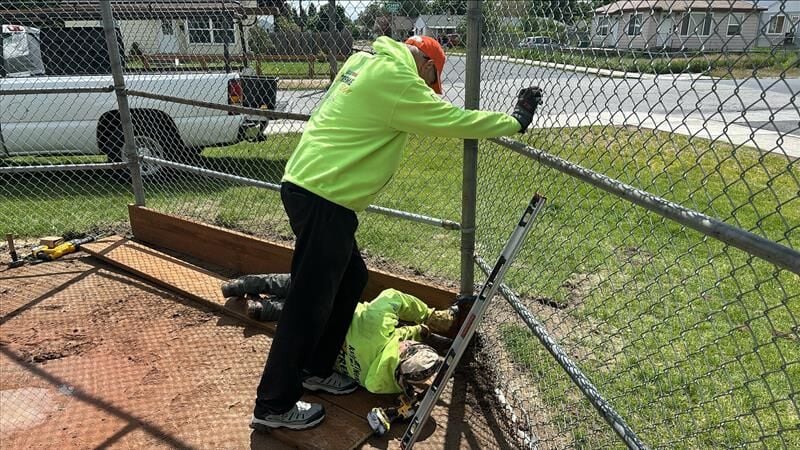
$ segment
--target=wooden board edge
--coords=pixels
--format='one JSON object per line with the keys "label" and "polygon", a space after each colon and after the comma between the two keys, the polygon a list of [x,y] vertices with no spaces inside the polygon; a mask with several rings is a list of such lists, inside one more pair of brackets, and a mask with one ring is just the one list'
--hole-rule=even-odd
{"label": "wooden board edge", "polygon": [[[273,336],[275,329],[275,324],[262,322],[254,320],[223,305],[210,301],[191,292],[152,276],[147,273],[129,265],[121,263],[109,255],[107,249],[99,251],[95,249],[93,245],[85,245],[81,248],[86,253],[122,270],[135,275],[140,278],[154,284],[171,292],[196,302],[210,309],[221,313],[240,321],[249,326],[253,326],[267,331]],[[121,238],[113,247],[124,244],[125,239]],[[162,255],[167,262],[173,258],[168,255]],[[198,272],[204,269],[197,268]]]}
{"label": "wooden board edge", "polygon": [[[292,248],[286,245],[255,237],[239,232],[156,211],[150,208],[133,205],[129,205],[129,213],[131,226],[135,239],[142,242],[196,258],[200,260],[242,273],[255,273],[288,272],[291,264]],[[381,291],[387,288],[394,288],[415,296],[434,308],[445,308],[451,305],[457,293],[438,286],[368,267],[369,273],[369,280],[364,293],[364,300],[371,300]]]}

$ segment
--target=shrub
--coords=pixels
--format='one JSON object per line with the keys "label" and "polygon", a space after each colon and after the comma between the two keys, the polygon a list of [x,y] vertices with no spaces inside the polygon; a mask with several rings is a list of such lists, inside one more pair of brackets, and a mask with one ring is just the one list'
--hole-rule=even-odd
{"label": "shrub", "polygon": [[709,70],[709,63],[705,59],[699,58],[694,58],[689,61],[687,67],[687,71],[691,73],[701,73],[705,72]]}
{"label": "shrub", "polygon": [[141,50],[140,45],[138,42],[133,42],[130,49],[129,53],[131,57],[140,57],[143,55],[143,51]]}
{"label": "shrub", "polygon": [[251,51],[256,54],[269,54],[274,52],[275,47],[270,38],[268,32],[259,26],[251,27],[248,43]]}

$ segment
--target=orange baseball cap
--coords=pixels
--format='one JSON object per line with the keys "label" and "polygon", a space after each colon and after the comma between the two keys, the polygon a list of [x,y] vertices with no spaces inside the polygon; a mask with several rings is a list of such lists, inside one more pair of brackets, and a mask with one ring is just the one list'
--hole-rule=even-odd
{"label": "orange baseball cap", "polygon": [[437,72],[437,77],[436,81],[432,87],[437,94],[442,94],[442,85],[441,87],[442,74],[446,58],[444,51],[437,40],[428,36],[413,36],[405,41],[406,44],[415,46],[421,50],[423,54],[424,54],[433,61]]}

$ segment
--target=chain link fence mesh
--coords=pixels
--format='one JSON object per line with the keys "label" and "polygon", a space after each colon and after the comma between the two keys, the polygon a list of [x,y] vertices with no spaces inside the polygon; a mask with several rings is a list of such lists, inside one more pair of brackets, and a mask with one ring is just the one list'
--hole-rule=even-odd
{"label": "chain link fence mesh", "polygon": [[[631,428],[649,446],[667,448],[765,447],[789,449],[798,445],[798,323],[800,284],[796,275],[573,178],[492,144],[482,147],[478,211],[478,252],[488,258],[500,251],[510,223],[534,189],[551,198],[507,282],[521,296],[521,302]],[[493,109],[509,103],[516,89],[531,84],[542,84],[548,94],[533,132],[521,138],[527,145],[797,250],[798,243],[798,102],[798,52],[789,39],[797,20],[778,37],[774,16],[789,18],[800,2],[652,2],[587,3],[583,2],[536,2],[537,14],[523,18],[523,38],[498,27],[522,1],[485,8],[482,108]],[[611,428],[512,307],[497,301],[483,329],[500,379],[500,389],[515,414],[521,441],[544,448],[622,446]]]}
{"label": "chain link fence mesh", "polygon": [[[111,1],[147,207],[290,243],[292,238],[277,192],[284,166],[301,135],[305,121],[263,111],[307,115],[320,103],[337,68],[355,51],[368,50],[376,36],[432,35],[446,47],[445,99],[463,107],[467,95],[467,8],[480,5],[481,39],[480,108],[510,112],[518,89],[539,84],[547,94],[529,134],[513,137],[536,149],[793,249],[800,245],[800,184],[796,170],[800,147],[798,35],[800,28],[800,1],[460,1]],[[483,358],[490,360],[500,409],[506,409],[520,446],[601,448],[624,445],[551,353],[554,341],[646,445],[664,448],[735,447],[800,448],[798,385],[800,378],[800,281],[798,275],[497,144],[481,142],[477,180],[477,255],[492,263],[533,190],[550,198],[506,282],[519,301],[496,298],[481,329]],[[99,1],[10,1],[0,6],[3,29],[3,76],[0,80],[0,132],[2,136],[0,229],[24,237],[127,229],[126,204],[134,201],[130,172],[121,165],[127,163]],[[372,266],[456,286],[460,273],[460,234],[455,230],[368,212],[360,216],[359,243]],[[451,222],[461,222],[463,141],[412,136],[399,172],[374,205]],[[554,340],[542,346],[542,329]]]}

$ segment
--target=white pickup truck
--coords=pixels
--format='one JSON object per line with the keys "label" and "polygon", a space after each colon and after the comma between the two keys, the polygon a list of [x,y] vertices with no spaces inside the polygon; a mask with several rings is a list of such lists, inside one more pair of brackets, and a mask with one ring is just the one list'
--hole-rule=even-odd
{"label": "white pickup truck", "polygon": [[[30,27],[2,25],[3,58],[0,62],[0,119],[0,165],[2,158],[21,155],[104,154],[112,161],[123,161],[123,142],[115,92],[88,93],[27,93],[4,95],[8,92],[37,89],[101,88],[113,85],[112,75],[49,76],[42,60],[38,43],[40,30]],[[130,96],[129,101],[134,121],[136,146],[139,154],[169,159],[176,159],[206,147],[236,143],[251,135],[262,135],[266,121],[224,111]],[[235,73],[198,73],[177,72],[150,74],[126,74],[125,81],[128,89],[221,104],[241,104],[243,94],[239,75]],[[141,168],[145,177],[158,171],[158,166],[146,165]]]}

